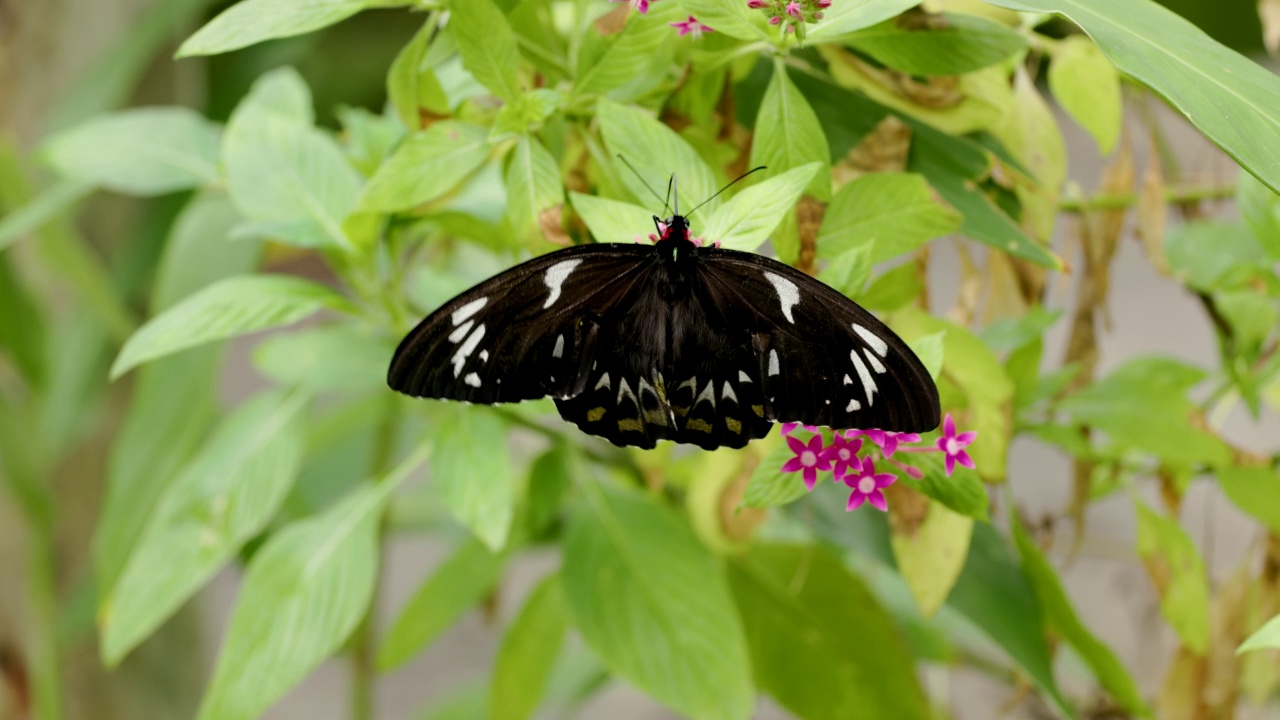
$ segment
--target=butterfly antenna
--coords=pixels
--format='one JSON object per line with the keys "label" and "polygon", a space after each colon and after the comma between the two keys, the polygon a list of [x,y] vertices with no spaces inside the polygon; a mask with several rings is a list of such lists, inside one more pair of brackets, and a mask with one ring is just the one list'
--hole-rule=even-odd
{"label": "butterfly antenna", "polygon": [[752,174],[758,171],[766,169],[767,166],[759,166],[750,170],[731,181],[706,200],[696,206],[687,213],[686,217],[690,216],[699,208],[713,200],[730,187]]}
{"label": "butterfly antenna", "polygon": [[674,205],[673,212],[673,216],[679,216],[678,195],[678,183],[675,175],[673,172],[671,180],[673,192]]}
{"label": "butterfly antenna", "polygon": [[[640,181],[645,188],[659,201],[663,201],[663,198],[650,186],[636,169],[620,152],[617,156],[632,172]],[[666,204],[664,200],[664,212],[665,210]]]}
{"label": "butterfly antenna", "polygon": [[673,172],[669,180],[667,195],[667,199],[664,203],[663,210],[664,217],[670,204],[670,200],[675,180],[675,175]]}

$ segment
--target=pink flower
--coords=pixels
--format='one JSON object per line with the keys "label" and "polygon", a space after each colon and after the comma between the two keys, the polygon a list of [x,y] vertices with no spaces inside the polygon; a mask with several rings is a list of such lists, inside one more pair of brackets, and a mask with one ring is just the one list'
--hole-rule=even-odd
{"label": "pink flower", "polygon": [[856,429],[848,431],[846,435],[850,437],[861,435],[865,436],[874,444],[881,449],[884,457],[889,459],[895,453],[900,442],[905,443],[920,442],[920,436],[914,433],[901,433],[876,429],[860,430]]}
{"label": "pink flower", "polygon": [[642,14],[647,13],[650,0],[609,0],[612,2],[628,2],[628,4]]}
{"label": "pink flower", "polygon": [[817,0],[817,7],[821,9],[827,9],[831,4],[831,0]]}
{"label": "pink flower", "polygon": [[937,439],[936,447],[945,454],[946,472],[948,477],[952,474],[957,463],[972,470],[975,466],[972,459],[963,448],[971,443],[977,435],[977,431],[970,431],[957,435],[955,431],[955,425],[949,412],[944,421],[944,431],[942,436]]}
{"label": "pink flower", "polygon": [[772,25],[777,25],[781,23],[781,16],[772,16],[768,22]]}
{"label": "pink flower", "polygon": [[865,502],[869,502],[874,507],[882,511],[887,510],[887,502],[881,490],[896,481],[896,476],[889,473],[876,473],[873,459],[868,457],[862,459],[860,468],[857,472],[843,476],[843,481],[852,491],[846,507],[847,511],[855,510]]}
{"label": "pink flower", "polygon": [[856,472],[860,466],[857,455],[862,447],[862,441],[858,439],[848,439],[838,433],[834,436],[832,445],[824,451],[825,458],[833,464],[834,477],[838,481],[851,472]]}
{"label": "pink flower", "polygon": [[767,2],[764,0],[748,0],[747,4],[749,8],[754,9],[759,9],[763,8],[767,6]]}
{"label": "pink flower", "polygon": [[798,422],[789,422],[781,424],[780,433],[785,436],[788,435],[798,427],[803,429],[811,433],[818,433],[818,427],[810,425],[803,425]]}
{"label": "pink flower", "polygon": [[790,15],[798,21],[803,21],[803,12],[799,2],[792,0],[786,7],[785,12]]}
{"label": "pink flower", "polygon": [[678,29],[680,37],[690,33],[695,40],[700,38],[703,32],[713,32],[713,29],[697,21],[693,16],[689,16],[687,21],[681,22],[670,22],[669,25]]}
{"label": "pink flower", "polygon": [[812,490],[816,484],[818,471],[826,471],[831,469],[831,465],[823,453],[823,436],[815,435],[807,444],[794,437],[786,436],[786,442],[795,455],[782,466],[782,472],[793,472],[802,471],[804,481],[808,490]]}

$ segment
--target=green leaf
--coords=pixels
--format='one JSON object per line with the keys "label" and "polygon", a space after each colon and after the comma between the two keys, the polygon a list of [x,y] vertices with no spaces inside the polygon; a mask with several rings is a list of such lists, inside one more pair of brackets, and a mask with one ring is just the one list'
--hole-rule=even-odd
{"label": "green leaf", "polygon": [[1119,138],[1123,116],[1120,78],[1117,70],[1092,41],[1083,36],[1071,35],[1056,43],[1050,45],[1051,62],[1048,73],[1049,87],[1059,103],[1095,140],[1102,155],[1110,154]]}
{"label": "green leaf", "polygon": [[1258,238],[1242,225],[1208,221],[1196,221],[1172,227],[1165,237],[1165,253],[1170,269],[1176,278],[1194,289],[1207,291],[1236,289],[1245,285],[1255,275],[1269,268],[1270,262]]}
{"label": "green leaf", "polygon": [[0,306],[6,309],[0,313],[0,354],[7,352],[20,376],[24,376],[30,387],[34,389],[42,388],[49,373],[47,367],[51,353],[47,341],[46,317],[37,299],[4,256],[0,254]]}
{"label": "green leaf", "polygon": [[261,77],[232,114],[224,137],[223,156],[230,196],[249,224],[238,232],[243,235],[266,236],[303,247],[336,247],[352,251],[353,244],[341,227],[344,220],[355,209],[361,182],[359,174],[347,161],[340,147],[330,136],[311,126],[311,100],[305,83],[292,68],[280,68]]}
{"label": "green leaf", "polygon": [[764,165],[777,172],[802,167],[815,162],[820,163],[820,170],[813,174],[805,190],[821,202],[831,199],[830,161],[831,155],[825,134],[816,114],[788,76],[785,64],[780,58],[774,62],[773,75],[760,106],[756,119],[751,151],[751,164],[755,166]]}
{"label": "green leaf", "polygon": [[447,33],[437,33],[439,25],[436,17],[432,16],[423,25],[408,44],[403,47],[394,60],[387,77],[387,89],[388,97],[398,116],[406,128],[416,131],[422,124],[421,109],[426,109],[438,115],[447,115],[450,111],[448,100],[430,63],[437,60],[437,49],[451,38]]}
{"label": "green leaf", "polygon": [[223,279],[190,296],[146,323],[126,342],[112,367],[111,378],[116,378],[140,364],[201,344],[296,322],[324,308],[348,309],[349,301],[327,287],[291,276],[275,275],[248,275]]}
{"label": "green leaf", "polygon": [[1280,649],[1280,614],[1270,620],[1245,640],[1237,650],[1237,654],[1262,649]]}
{"label": "green leaf", "polygon": [[423,453],[419,451],[376,484],[366,484],[321,515],[290,524],[272,536],[250,561],[199,716],[200,720],[249,720],[256,718],[344,643],[366,612],[377,580],[379,520],[388,495],[421,461]]}
{"label": "green leaf", "polygon": [[680,5],[686,12],[714,29],[716,33],[720,33],[732,38],[755,41],[772,39],[765,20],[760,12],[748,9],[745,2],[724,2],[720,0],[678,0]]}
{"label": "green leaf", "polygon": [[540,229],[541,217],[546,210],[564,204],[564,194],[558,162],[533,135],[524,135],[513,150],[505,176],[508,201],[508,217],[518,236],[541,237]]}
{"label": "green leaf", "polygon": [[[711,170],[693,148],[673,130],[642,110],[602,98],[598,103],[598,113],[602,134],[612,156],[622,155],[634,166],[644,179],[638,178],[620,163],[616,164],[618,175],[636,198],[650,199],[651,195],[645,184],[655,188],[666,187],[672,174],[676,177],[678,197],[684,197],[686,201],[701,202],[717,191],[715,178]],[[716,209],[714,201],[707,205],[708,211]]]}
{"label": "green leaf", "polygon": [[1194,653],[1201,655],[1207,652],[1209,643],[1209,588],[1203,560],[1193,541],[1176,520],[1157,513],[1139,501],[1135,501],[1137,512],[1137,548],[1159,593],[1162,614],[1177,633],[1184,645]]}
{"label": "green leaf", "polygon": [[1214,40],[1191,23],[1151,0],[1133,0],[1120,5],[1111,0],[991,0],[992,4],[1016,10],[1064,14],[1083,29],[1119,69],[1158,93],[1239,163],[1273,189],[1280,192],[1280,146],[1270,140],[1280,134],[1280,77]]}
{"label": "green leaf", "polygon": [[1062,314],[1061,310],[1050,311],[1041,306],[1035,306],[1019,317],[1000,320],[984,328],[977,334],[986,345],[996,352],[1003,352],[1015,350],[1042,336],[1051,327],[1055,324]]}
{"label": "green leaf", "polygon": [[1168,358],[1150,357],[1130,361],[1102,379],[1066,398],[1059,404],[1059,408],[1070,415],[1076,424],[1085,425],[1101,430],[1117,445],[1154,454],[1170,466],[1189,467],[1201,463],[1224,466],[1230,459],[1229,449],[1220,439],[1199,429],[1190,422],[1194,406],[1188,397],[1188,390],[1203,378],[1203,372]]}
{"label": "green leaf", "polygon": [[166,489],[105,606],[102,652],[104,662],[112,667],[198,591],[249,540],[263,529],[282,503],[301,467],[304,437],[303,430],[305,395],[270,392],[251,400],[225,419],[198,453]]}
{"label": "green leaf", "polygon": [[630,243],[643,240],[647,228],[652,227],[654,214],[649,210],[634,204],[570,191],[571,203],[586,225],[597,242],[617,242]]}
{"label": "green leaf", "polygon": [[941,608],[964,566],[974,522],[973,518],[953,511],[937,501],[927,499],[925,516],[911,527],[905,527],[906,523],[891,523],[891,545],[898,568],[923,616],[932,617]]}
{"label": "green leaf", "polygon": [[746,718],[752,710],[753,700],[746,642],[720,567],[682,519],[639,493],[603,486],[585,487],[587,502],[573,515],[565,542],[563,580],[565,594],[576,625],[584,639],[614,673],[631,682],[677,712],[697,718]]}
{"label": "green leaf", "polygon": [[871,257],[873,242],[861,244],[834,257],[818,274],[818,279],[849,297],[856,297],[862,294],[871,273]]}
{"label": "green leaf", "polygon": [[708,241],[720,242],[722,247],[745,251],[754,250],[766,241],[785,214],[794,212],[796,204],[811,179],[824,170],[824,163],[813,162],[781,173],[740,192],[710,215],[701,234]]}
{"label": "green leaf", "polygon": [[94,191],[94,185],[78,180],[63,180],[46,189],[28,203],[4,215],[0,220],[0,253],[26,235],[36,232],[59,216],[69,216],[73,214],[72,208]]}
{"label": "green leaf", "polygon": [[410,4],[408,0],[401,2],[385,0],[241,0],[215,17],[184,42],[177,52],[178,58],[223,53],[249,46],[270,39],[289,37],[311,32],[339,22],[368,7],[381,7]]}
{"label": "green leaf", "polygon": [[816,241],[819,257],[833,257],[864,244],[873,244],[869,261],[873,265],[913,251],[930,240],[956,232],[961,226],[962,216],[938,199],[922,176],[908,173],[874,173],[864,175],[846,184],[836,193],[827,209]]}
{"label": "green leaf", "polygon": [[582,52],[579,56],[577,74],[572,91],[574,97],[608,93],[612,95],[615,90],[643,77],[643,70],[651,63],[662,46],[670,44],[672,29],[662,18],[653,16],[663,6],[657,6],[647,15],[629,13],[626,27],[599,54]]}
{"label": "green leaf", "polygon": [[980,16],[956,13],[942,13],[930,17],[929,24],[918,27],[907,25],[898,20],[889,20],[856,32],[843,39],[846,44],[889,67],[915,76],[951,76],[964,74],[1000,63],[1027,47],[1025,38],[1006,25]]}
{"label": "green leaf", "polygon": [[435,418],[439,426],[436,436],[440,444],[432,463],[433,479],[443,485],[446,501],[451,512],[491,550],[496,552],[506,545],[513,517],[516,489],[507,453],[504,426],[492,413],[469,407],[450,405],[440,408]]}
{"label": "green leaf", "polygon": [[1112,650],[1095,636],[1080,620],[1055,570],[1030,537],[1015,513],[1011,513],[1012,534],[1022,559],[1023,572],[1032,586],[1045,614],[1047,623],[1078,653],[1102,684],[1128,713],[1150,718],[1150,712],[1136,683]]}
{"label": "green leaf", "polygon": [[920,337],[908,343],[913,352],[929,372],[931,377],[936,381],[940,377],[945,356],[944,338],[946,330]]}
{"label": "green leaf", "polygon": [[98,117],[55,135],[42,149],[43,154],[58,172],[69,178],[129,194],[156,195],[218,182],[219,128],[198,114],[186,108],[166,107],[162,108],[140,108]]}
{"label": "green leaf", "polygon": [[1275,470],[1265,467],[1223,467],[1218,470],[1219,483],[1225,495],[1241,510],[1259,520],[1274,533],[1280,536],[1280,475]]}
{"label": "green leaf", "polygon": [[918,4],[910,0],[848,0],[843,2],[835,2],[827,9],[823,20],[807,32],[806,43],[810,45],[838,40],[842,36],[877,24],[896,16]]}
{"label": "green leaf", "polygon": [[505,632],[495,661],[489,699],[489,717],[501,720],[523,720],[532,717],[547,690],[552,671],[559,656],[569,625],[569,617],[560,574],[556,572],[544,578],[530,594],[519,614]]}
{"label": "green leaf", "polygon": [[[1280,196],[1250,174],[1241,172],[1237,178],[1237,200],[1242,218],[1256,240],[1265,250],[1267,255],[1274,259],[1280,259]],[[0,232],[0,246],[4,245],[3,232]]]}
{"label": "green leaf", "polygon": [[986,489],[976,471],[957,465],[950,477],[946,476],[944,459],[935,453],[922,453],[910,456],[910,464],[923,472],[922,478],[916,479],[895,470],[899,477],[899,481],[956,512],[980,520],[989,521],[988,510],[989,500]]}
{"label": "green leaf", "polygon": [[488,156],[489,148],[486,130],[477,126],[455,121],[444,121],[433,124],[429,129],[409,135],[381,165],[365,189],[359,203],[361,210],[375,212],[392,212],[405,210],[436,199],[450,191],[481,166]]}
{"label": "green leaf", "polygon": [[375,114],[363,108],[355,107],[339,107],[334,111],[342,125],[342,143],[348,157],[352,163],[364,176],[372,175],[386,156],[405,134],[405,130],[394,116],[383,114]]}
{"label": "green leaf", "polygon": [[304,329],[295,332],[270,336],[257,346],[253,353],[254,366],[262,375],[279,383],[315,391],[333,391],[354,393],[382,391],[386,386],[386,372],[394,349],[382,338],[345,323]]}
{"label": "green leaf", "polygon": [[927,701],[917,679],[913,660],[901,632],[870,591],[833,556],[819,547],[785,546],[759,546],[730,565],[729,581],[745,626],[757,685],[798,716],[810,720],[924,719],[931,717]]}
{"label": "green leaf", "polygon": [[512,104],[520,99],[521,91],[518,76],[519,55],[516,36],[503,12],[490,0],[451,0],[450,5],[450,31],[455,40],[464,65],[477,80],[497,96]]}
{"label": "green leaf", "polygon": [[924,285],[918,269],[914,262],[905,262],[877,276],[863,292],[851,298],[869,310],[887,312],[899,310],[923,293]]}
{"label": "green leaf", "polygon": [[762,458],[749,479],[742,501],[744,506],[759,508],[774,507],[788,504],[805,496],[807,490],[800,474],[792,472],[784,472],[780,469],[793,454],[788,445],[780,439],[767,438],[759,443],[776,443],[770,451]]}
{"label": "green leaf", "polygon": [[414,593],[391,625],[378,651],[377,663],[380,670],[390,670],[409,660],[435,640],[489,593],[501,575],[504,557],[491,552],[479,540],[469,539],[432,574]]}

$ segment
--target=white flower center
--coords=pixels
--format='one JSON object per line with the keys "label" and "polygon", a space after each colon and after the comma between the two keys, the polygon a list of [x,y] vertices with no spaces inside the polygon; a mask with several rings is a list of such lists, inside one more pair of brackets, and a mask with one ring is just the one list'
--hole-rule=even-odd
{"label": "white flower center", "polygon": [[843,448],[839,450],[838,454],[841,460],[846,461],[850,458],[851,455],[848,449]]}
{"label": "white flower center", "polygon": [[812,451],[806,450],[801,453],[800,457],[802,465],[809,467],[815,466],[817,462],[817,455]]}
{"label": "white flower center", "polygon": [[955,455],[960,451],[960,446],[955,438],[949,438],[945,445],[947,454],[951,455]]}
{"label": "white flower center", "polygon": [[858,484],[858,490],[864,494],[868,494],[876,489],[876,484],[874,478],[867,476],[861,479]]}

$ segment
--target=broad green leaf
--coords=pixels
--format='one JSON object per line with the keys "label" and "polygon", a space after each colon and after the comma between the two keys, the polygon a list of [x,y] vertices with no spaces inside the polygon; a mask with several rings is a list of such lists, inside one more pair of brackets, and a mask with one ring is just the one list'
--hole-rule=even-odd
{"label": "broad green leaf", "polygon": [[344,643],[366,612],[376,584],[378,563],[378,524],[388,495],[422,461],[422,451],[409,458],[377,483],[366,483],[323,514],[290,524],[273,535],[250,561],[199,716],[199,720],[248,720],[255,719]]}
{"label": "broad green leaf", "polygon": [[223,155],[230,195],[248,223],[237,232],[242,235],[268,237],[304,247],[336,247],[351,251],[354,247],[341,225],[355,208],[361,182],[359,173],[349,164],[337,143],[327,134],[311,126],[310,96],[305,84],[292,68],[281,68],[262,76],[231,115],[224,138]]}
{"label": "broad green leaf", "polygon": [[[1237,186],[1237,200],[1242,218],[1256,240],[1265,250],[1268,256],[1274,259],[1280,259],[1280,196],[1247,172],[1243,172],[1238,175]],[[0,246],[4,245],[3,234],[0,231]]]}
{"label": "broad green leaf", "polygon": [[751,152],[751,164],[767,166],[776,173],[802,167],[814,162],[820,163],[820,169],[812,175],[805,190],[821,202],[831,198],[830,166],[831,155],[823,128],[812,108],[790,79],[784,62],[779,58],[774,64],[773,75],[761,104],[755,123]]}
{"label": "broad green leaf", "polygon": [[1209,588],[1203,560],[1193,541],[1176,520],[1157,513],[1139,501],[1135,501],[1137,512],[1137,549],[1160,596],[1161,612],[1187,648],[1198,655],[1206,654],[1209,644]]}
{"label": "broad green leaf", "polygon": [[587,489],[586,502],[577,509],[570,523],[564,549],[563,585],[571,614],[583,638],[611,670],[679,713],[701,719],[746,718],[754,705],[746,642],[721,568],[684,521],[649,497],[604,485]]}
{"label": "broad green leaf", "polygon": [[347,323],[305,329],[266,338],[253,352],[254,365],[261,374],[279,383],[317,391],[333,391],[353,393],[381,391],[386,387],[386,373],[394,348],[384,340]]}
{"label": "broad green leaf", "polygon": [[129,194],[156,195],[218,182],[219,128],[190,109],[175,107],[155,107],[134,109],[98,117],[55,135],[42,149],[43,154],[59,173],[72,179]]}
{"label": "broad green leaf", "polygon": [[[636,198],[647,200],[651,197],[645,183],[661,192],[674,173],[676,199],[684,197],[686,209],[711,197],[717,190],[715,176],[695,150],[673,130],[642,110],[602,98],[598,103],[598,114],[602,133],[611,155],[621,155],[634,166],[643,178],[638,178],[621,163],[614,164],[618,175]],[[707,205],[706,211],[715,210],[714,201]]]}
{"label": "broad green leaf", "polygon": [[489,151],[486,130],[457,120],[434,123],[429,129],[409,135],[381,165],[365,189],[359,204],[362,211],[391,212],[405,210],[438,198],[453,189],[484,163]]}
{"label": "broad green leaf", "polygon": [[[108,457],[104,506],[92,539],[95,576],[100,598],[108,598],[159,496],[204,437],[216,413],[215,395],[220,355],[219,347],[211,346],[188,351],[148,365],[139,372],[130,403]],[[225,243],[225,236],[239,219],[229,201],[221,196],[197,195],[175,221],[157,272],[151,307],[159,312],[219,279],[252,270],[261,251],[256,243]]]}
{"label": "broad green leaf", "polygon": [[363,108],[355,107],[339,107],[334,111],[342,125],[342,144],[347,155],[353,165],[365,176],[372,175],[392,149],[405,134],[405,130],[394,116],[386,114],[375,114]]}
{"label": "broad green leaf", "polygon": [[579,55],[577,74],[571,94],[576,97],[599,94],[608,94],[616,96],[613,92],[639,78],[643,79],[645,68],[653,62],[663,45],[669,45],[673,30],[659,14],[669,16],[671,12],[659,13],[663,6],[655,4],[649,14],[629,13],[627,25],[607,46],[599,55],[583,53]]}
{"label": "broad green leaf", "polygon": [[944,13],[930,17],[929,23],[916,27],[904,24],[901,20],[888,20],[856,32],[843,39],[845,43],[889,67],[915,76],[949,76],[965,74],[1003,61],[1027,47],[1025,39],[1016,31],[1004,24],[980,16],[956,13]]}
{"label": "broad green leaf", "polygon": [[914,300],[923,292],[924,286],[918,268],[914,262],[905,262],[876,276],[864,291],[851,298],[870,311],[889,312],[898,310]]}
{"label": "broad green leaf", "polygon": [[409,0],[398,2],[394,0],[241,0],[216,16],[182,44],[177,53],[178,58],[223,53],[271,39],[289,37],[311,32],[339,22],[368,7],[382,7],[409,4]]}
{"label": "broad green leaf", "polygon": [[492,413],[474,408],[451,405],[440,409],[436,415],[438,447],[432,462],[433,480],[443,485],[446,503],[453,515],[491,550],[497,552],[506,545],[513,517],[516,487],[506,448],[505,427]]}
{"label": "broad green leaf", "polygon": [[1275,470],[1265,467],[1223,467],[1218,470],[1219,484],[1225,494],[1241,510],[1262,522],[1273,533],[1280,535],[1280,475]]}
{"label": "broad green leaf", "polygon": [[1188,396],[1189,389],[1203,378],[1203,372],[1167,358],[1151,357],[1130,361],[1102,379],[1063,400],[1058,407],[1070,415],[1075,423],[1103,430],[1114,444],[1154,454],[1169,465],[1188,467],[1201,463],[1224,466],[1230,459],[1229,448],[1219,439],[1190,423],[1194,407]]}
{"label": "broad green leaf", "polygon": [[[1011,105],[989,129],[1015,163],[1023,168],[1007,175],[1014,181],[1013,190],[1021,207],[1020,225],[1046,245],[1051,241],[1059,211],[1059,195],[1067,174],[1067,155],[1066,144],[1055,116],[1027,69],[1020,66],[1015,70]],[[1012,164],[1006,163],[1006,173]]]}
{"label": "broad green leaf", "polygon": [[918,4],[910,0],[847,0],[843,2],[835,2],[825,11],[823,20],[807,31],[806,44],[814,44],[835,41],[843,35],[867,28],[894,17]]}
{"label": "broad green leaf", "polygon": [[873,265],[913,251],[930,240],[953,233],[960,229],[962,216],[937,198],[922,176],[908,173],[873,173],[864,175],[846,184],[836,193],[827,209],[817,239],[819,257],[831,258],[863,244],[872,244],[869,261]]}
{"label": "broad green leaf", "polygon": [[833,257],[818,274],[818,279],[849,297],[855,297],[861,295],[871,274],[873,243],[868,241]]}
{"label": "broad green leaf", "polygon": [[1062,14],[1081,27],[1119,69],[1156,91],[1229,155],[1274,190],[1280,191],[1280,147],[1271,140],[1280,133],[1280,77],[1219,43],[1191,23],[1151,0],[1130,0],[1121,4],[1110,0],[991,0],[992,4],[1016,10]]}
{"label": "broad green leaf", "polygon": [[784,172],[741,191],[711,214],[700,234],[709,242],[719,242],[725,248],[746,251],[753,251],[766,241],[785,214],[794,212],[796,204],[812,178],[825,171],[825,163],[812,162]]}
{"label": "broad green leaf", "polygon": [[523,720],[532,717],[547,690],[552,671],[558,659],[569,625],[569,617],[560,574],[555,573],[543,579],[530,594],[519,614],[505,632],[495,661],[489,699],[489,717],[499,720]]}
{"label": "broad green leaf", "polygon": [[0,307],[4,307],[4,312],[0,312],[0,354],[7,353],[16,369],[27,381],[32,389],[41,389],[48,375],[47,364],[52,353],[47,341],[46,317],[36,298],[5,256],[0,255]]}
{"label": "broad green leaf", "polygon": [[909,649],[896,625],[869,590],[834,557],[819,547],[791,546],[759,546],[731,564],[729,575],[733,594],[745,626],[756,683],[790,711],[807,720],[923,719],[931,717]]}
{"label": "broad green leaf", "polygon": [[1242,225],[1208,221],[1197,221],[1172,227],[1165,237],[1165,253],[1170,269],[1176,278],[1194,289],[1207,291],[1236,289],[1245,285],[1257,274],[1268,269],[1270,262],[1260,240]]}
{"label": "broad green leaf", "polygon": [[399,666],[427,647],[491,591],[501,574],[504,557],[490,552],[479,540],[469,539],[440,566],[414,593],[391,625],[379,649],[377,662],[380,669],[387,670]]}
{"label": "broad green leaf", "polygon": [[772,38],[761,12],[748,9],[745,2],[724,2],[720,0],[678,0],[679,6],[703,23],[713,28],[717,32],[736,39],[758,41]]}
{"label": "broad green leaf", "polygon": [[597,242],[619,242],[628,243],[644,241],[649,228],[653,228],[653,213],[645,208],[631,203],[572,192],[570,197],[573,207],[586,225]]}
{"label": "broad green leaf", "polygon": [[793,472],[784,472],[780,469],[794,454],[786,443],[772,436],[761,442],[772,444],[772,448],[759,462],[749,480],[743,496],[743,504],[748,507],[763,508],[786,505],[806,495],[807,490],[800,474]]}
{"label": "broad green leaf", "polygon": [[1262,649],[1280,649],[1280,614],[1270,620],[1245,640],[1237,650],[1237,654]]}
{"label": "broad green leaf", "polygon": [[422,124],[421,109],[426,109],[437,115],[447,115],[450,109],[448,101],[430,63],[436,59],[434,50],[452,36],[440,32],[437,18],[432,16],[422,26],[411,41],[401,49],[393,63],[387,77],[387,88],[388,98],[404,126],[411,130],[417,130]]}
{"label": "broad green leaf", "polygon": [[113,666],[199,590],[249,540],[263,529],[282,503],[302,465],[305,394],[276,392],[258,396],[227,417],[162,495],[117,584],[105,603],[102,652],[104,663]]}
{"label": "broad green leaf", "polygon": [[987,522],[989,501],[986,489],[977,472],[957,465],[949,478],[946,474],[944,460],[936,453],[921,453],[909,456],[907,462],[922,471],[923,475],[919,480],[899,472],[899,481],[960,514]]}
{"label": "broad green leaf", "polygon": [[558,162],[533,135],[525,135],[520,139],[512,153],[505,175],[508,201],[508,217],[518,236],[540,237],[540,226],[542,215],[546,210],[564,204],[564,194]]}
{"label": "broad green leaf", "polygon": [[499,111],[495,121],[490,129],[489,142],[494,144],[521,136],[542,128],[546,120],[559,110],[563,100],[562,96],[558,91],[544,88],[524,92],[518,101],[505,104]]}
{"label": "broad green leaf", "polygon": [[940,377],[945,356],[945,348],[944,344],[945,330],[917,338],[908,343],[910,347],[935,381]]}
{"label": "broad green leaf", "polygon": [[1050,311],[1041,306],[1035,306],[1022,316],[1000,320],[982,329],[977,335],[995,352],[1005,352],[1015,350],[1040,337],[1058,321],[1064,311],[1058,310]]}
{"label": "broad green leaf", "polygon": [[69,216],[73,214],[72,208],[95,190],[93,184],[78,180],[63,180],[46,189],[28,203],[5,214],[0,220],[0,253],[24,236],[35,232],[59,216]]}
{"label": "broad green leaf", "polygon": [[[896,563],[922,615],[930,618],[941,608],[964,566],[974,522],[973,518],[953,511],[935,500],[927,499],[921,501],[924,516],[891,523],[891,544]],[[891,519],[897,518],[897,507],[890,506]]]}
{"label": "broad green leaf", "polygon": [[477,80],[497,96],[510,104],[519,100],[521,93],[518,75],[519,54],[516,36],[503,12],[490,0],[451,0],[450,5],[450,31],[455,40],[464,65]]}
{"label": "broad green leaf", "polygon": [[283,275],[245,275],[221,280],[186,298],[146,323],[126,342],[112,367],[111,378],[116,378],[138,365],[201,344],[296,322],[323,309],[349,309],[349,302],[333,290],[310,281]]}
{"label": "broad green leaf", "polygon": [[1072,35],[1050,46],[1051,61],[1048,73],[1049,87],[1058,102],[1095,140],[1102,155],[1110,154],[1119,138],[1123,114],[1120,80],[1117,70],[1092,41],[1083,36]]}
{"label": "broad green leaf", "polygon": [[1032,586],[1044,612],[1048,625],[1072,646],[1089,667],[1100,682],[1122,706],[1127,712],[1144,717],[1150,717],[1150,712],[1135,681],[1111,649],[1094,635],[1080,620],[1055,570],[1027,533],[1020,520],[1013,516],[1011,520],[1013,538],[1021,556],[1023,571]]}

